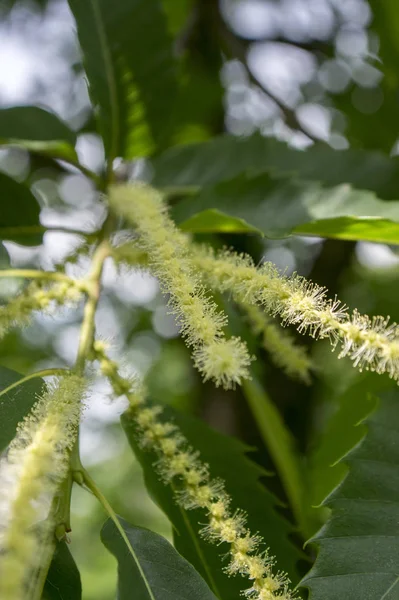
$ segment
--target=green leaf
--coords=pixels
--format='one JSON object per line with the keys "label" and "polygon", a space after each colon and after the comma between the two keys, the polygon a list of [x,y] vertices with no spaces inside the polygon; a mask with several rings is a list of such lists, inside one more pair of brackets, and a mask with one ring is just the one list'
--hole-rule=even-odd
{"label": "green leaf", "polygon": [[169,133],[168,118],[175,100],[177,85],[171,40],[160,0],[115,0],[111,2],[107,0],[69,0],[69,4],[76,20],[79,40],[83,54],[84,63],[89,83],[89,90],[94,106],[98,111],[98,126],[104,142],[107,156],[110,162],[116,157],[130,158],[145,155],[167,143]]}
{"label": "green leaf", "polygon": [[75,164],[78,159],[74,148],[76,141],[76,133],[72,130],[54,114],[41,108],[33,106],[20,106],[10,108],[0,109],[0,145],[8,145],[24,149],[30,152],[55,159],[61,159]]}
{"label": "green leaf", "polygon": [[263,235],[261,230],[249,224],[243,219],[230,216],[217,209],[207,209],[196,214],[181,223],[181,228],[186,231],[201,233],[221,232],[226,233],[257,233]]}
{"label": "green leaf", "polygon": [[[223,479],[226,485],[226,489],[233,500],[232,509],[241,508],[248,514],[248,527],[263,536],[272,554],[276,555],[279,568],[287,572],[294,582],[298,581],[296,563],[303,556],[288,538],[293,529],[276,511],[277,499],[258,481],[267,474],[264,470],[253,462],[245,455],[250,449],[238,440],[223,435],[211,429],[199,420],[180,413],[169,407],[164,407],[165,419],[173,420],[186,437],[190,445],[200,452],[201,460],[210,465],[210,476]],[[174,528],[174,539],[177,550],[194,566],[207,582],[217,597],[226,600],[240,597],[240,592],[247,587],[247,582],[240,577],[228,577],[222,570],[223,565],[221,556],[226,549],[214,546],[202,538],[200,531],[207,518],[202,511],[185,511],[176,502],[172,487],[161,483],[154,467],[156,460],[154,453],[143,451],[137,443],[134,424],[127,413],[121,419],[130,444],[143,468],[146,486],[151,496],[169,518]]]}
{"label": "green leaf", "polygon": [[324,144],[316,144],[307,150],[297,150],[275,139],[263,137],[258,133],[246,138],[240,138],[229,135],[220,136],[206,142],[172,148],[153,160],[154,176],[153,184],[160,187],[174,186],[179,187],[212,185],[238,177],[244,174],[253,177],[264,173],[296,178],[301,180],[319,182],[328,188],[345,183],[351,184],[354,188],[373,191],[380,199],[397,199],[399,186],[399,158],[387,156],[381,153],[354,149],[339,151],[333,149]]}
{"label": "green leaf", "polygon": [[378,217],[340,217],[336,218],[318,220],[296,226],[291,232],[297,235],[317,236],[327,238],[356,241],[363,240],[377,243],[394,244],[399,244],[399,224],[387,219],[383,219]]}
{"label": "green leaf", "polygon": [[106,522],[101,531],[101,539],[105,546],[118,559],[118,600],[127,600],[133,598],[137,600],[216,600],[214,595],[194,568],[182,557],[178,554],[171,544],[161,536],[143,528],[134,527],[119,517],[119,522],[124,531],[124,538],[111,519]]}
{"label": "green leaf", "polygon": [[0,269],[7,268],[10,264],[10,258],[7,250],[4,245],[0,242]]}
{"label": "green leaf", "polygon": [[383,396],[378,410],[367,419],[367,435],[362,442],[343,459],[349,468],[347,477],[323,503],[331,509],[331,516],[315,538],[319,550],[315,565],[302,583],[311,590],[311,600],[354,600],[360,598],[364,600],[397,600],[399,592],[399,447],[398,443],[399,425],[398,395],[396,391]]}
{"label": "green leaf", "polygon": [[16,147],[38,155],[50,158],[56,160],[63,160],[72,164],[82,169],[78,162],[78,157],[73,147],[66,142],[58,141],[43,141],[21,140],[17,140],[9,139],[3,143],[12,147]]}
{"label": "green leaf", "polygon": [[[10,177],[0,172],[0,236],[2,239],[13,240],[25,245],[37,245],[41,243],[43,234],[35,232],[40,230],[40,208],[34,196],[26,185],[19,183]],[[33,226],[35,233],[30,233]]]}
{"label": "green leaf", "polygon": [[58,542],[47,576],[43,591],[42,600],[81,600],[82,596],[82,589],[80,575],[79,571],[66,543],[67,542]]}
{"label": "green leaf", "polygon": [[314,235],[344,239],[366,240],[399,244],[399,201],[384,201],[377,199],[373,193],[354,189],[346,185],[324,189],[319,184],[277,179],[265,174],[250,179],[244,176],[204,188],[194,197],[186,198],[172,208],[172,214],[183,229],[193,231],[202,230],[204,221],[208,223],[208,231],[220,231],[224,223],[221,214],[213,226],[209,219],[209,211],[216,209],[228,218],[241,219],[248,227],[256,227],[269,237],[281,237],[294,233],[300,235]]}
{"label": "green leaf", "polygon": [[319,506],[324,499],[342,480],[347,472],[347,467],[341,459],[363,438],[366,430],[362,422],[375,406],[375,400],[371,393],[375,394],[393,387],[395,383],[387,377],[371,373],[366,373],[356,377],[355,382],[341,395],[333,400],[333,404],[330,408],[331,413],[323,430],[319,432],[319,438],[312,451],[309,455],[309,504]]}
{"label": "green leaf", "polygon": [[309,520],[309,511],[305,504],[304,476],[301,463],[294,449],[294,441],[284,423],[278,411],[254,375],[251,380],[243,382],[242,389],[266,446],[276,466],[297,522],[300,529],[304,536],[310,535],[311,527]]}
{"label": "green leaf", "polygon": [[1,394],[4,390],[22,378],[20,374],[1,365],[0,370],[0,454],[9,444],[15,436],[18,423],[27,415],[35,403],[38,397],[43,392],[43,380],[39,378],[32,379],[14,388],[8,392]]}
{"label": "green leaf", "polygon": [[10,141],[55,142],[64,142],[74,147],[76,141],[76,134],[63,122],[54,114],[46,110],[33,106],[17,106],[19,107],[6,108],[0,109],[0,144],[9,143]]}

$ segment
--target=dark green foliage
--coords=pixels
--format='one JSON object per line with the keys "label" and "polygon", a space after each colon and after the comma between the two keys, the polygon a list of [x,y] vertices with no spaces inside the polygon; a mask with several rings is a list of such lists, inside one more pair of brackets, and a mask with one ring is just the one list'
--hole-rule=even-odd
{"label": "dark green foliage", "polygon": [[[265,174],[251,178],[243,176],[211,186],[206,186],[194,197],[188,197],[177,204],[173,211],[173,217],[188,231],[227,231],[232,217],[238,220],[234,222],[236,228],[240,228],[240,223],[246,223],[249,231],[257,228],[268,237],[284,237],[291,233],[320,235],[344,239],[366,239],[394,244],[399,238],[399,201],[380,201],[370,192],[357,190],[349,186],[324,189],[319,184],[277,179],[270,175]],[[213,208],[226,214],[226,225],[221,218],[213,220]]]}
{"label": "dark green foliage", "polygon": [[73,558],[69,550],[66,542],[58,542],[56,548],[48,573],[46,582],[44,587],[42,600],[81,600],[82,596],[82,588],[79,571]]}
{"label": "dark green foliage", "polygon": [[0,237],[7,240],[17,241],[22,244],[29,245],[37,245],[41,243],[42,239],[41,227],[39,219],[40,209],[36,199],[27,186],[0,172]]}
{"label": "dark green foliage", "polygon": [[[0,396],[0,421],[1,425],[0,432],[0,453],[6,448],[15,436],[17,425],[29,412],[43,390],[43,380],[36,378],[20,385]],[[5,367],[0,366],[0,392],[16,382],[23,377],[20,374]]]}
{"label": "dark green foliage", "polygon": [[331,509],[331,515],[327,522],[314,539],[319,549],[315,565],[302,583],[311,590],[311,600],[336,600],[340,599],[355,600],[359,598],[366,600],[396,600],[399,596],[399,510],[398,506],[399,482],[399,461],[398,440],[399,426],[398,395],[396,391],[382,397],[379,409],[366,420],[367,434],[363,441],[343,459],[349,468],[348,475],[335,491],[325,500],[324,505]]}
{"label": "dark green foliage", "polygon": [[101,532],[101,540],[107,548],[118,559],[118,600],[131,600],[133,591],[135,600],[217,600],[200,576],[190,564],[176,552],[173,547],[162,537],[148,530],[132,526],[120,517],[119,522],[124,531],[126,538],[124,539],[112,520],[106,522]]}
{"label": "dark green foliage", "polygon": [[370,152],[352,149],[341,151],[334,150],[325,144],[316,144],[307,150],[297,150],[282,142],[256,134],[244,139],[227,135],[221,136],[200,144],[194,144],[171,149],[153,161],[155,175],[154,184],[161,186],[208,186],[232,179],[241,175],[252,177],[266,173],[275,176],[294,177],[301,180],[320,182],[325,188],[347,183],[358,189],[373,191],[380,198],[386,200],[397,199],[399,186],[399,159],[389,157],[379,152]]}
{"label": "dark green foliage", "polygon": [[0,109],[0,139],[2,143],[7,143],[20,141],[34,141],[41,142],[62,141],[74,146],[76,139],[76,134],[54,114],[35,106],[20,106]]}
{"label": "dark green foliage", "polygon": [[112,161],[116,157],[130,158],[145,155],[157,148],[163,148],[167,143],[169,132],[169,117],[177,91],[176,70],[172,54],[172,45],[161,1],[133,0],[118,0],[111,2],[107,0],[85,2],[69,0],[70,6],[75,18],[93,105],[98,111],[98,126],[104,142],[107,158]]}

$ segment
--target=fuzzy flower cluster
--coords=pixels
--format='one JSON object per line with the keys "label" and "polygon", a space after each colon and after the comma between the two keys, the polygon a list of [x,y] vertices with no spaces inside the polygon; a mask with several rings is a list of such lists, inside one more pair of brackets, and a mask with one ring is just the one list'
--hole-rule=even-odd
{"label": "fuzzy flower cluster", "polygon": [[[235,298],[255,335],[261,336],[263,346],[270,354],[271,358],[275,365],[283,370],[289,377],[296,378],[306,383],[311,382],[309,373],[312,366],[311,360],[304,348],[296,344],[292,336],[278,324],[274,323],[272,318],[268,316],[262,308]],[[148,255],[140,249],[133,238],[113,247],[113,257],[117,264],[139,267],[148,267]],[[205,282],[218,291],[220,286],[215,286],[213,278],[210,282],[201,269],[203,253],[201,247],[192,244],[187,236],[186,241],[187,247],[191,252],[191,258],[195,266]]]}
{"label": "fuzzy flower cluster", "polygon": [[33,282],[26,287],[21,294],[14,298],[7,304],[0,307],[0,339],[14,326],[21,326],[28,323],[34,312],[39,311],[51,312],[54,307],[70,303],[75,303],[79,301],[82,295],[83,290],[79,282],[72,280],[50,284],[42,282]]}
{"label": "fuzzy flower cluster", "polygon": [[333,348],[340,346],[339,358],[348,356],[356,367],[380,373],[386,373],[395,380],[399,381],[399,326],[395,323],[389,323],[389,319],[379,316],[370,318],[355,311],[350,316],[346,306],[336,299],[328,299],[326,289],[295,274],[289,277],[283,276],[270,262],[256,267],[251,257],[227,251],[215,253],[211,248],[203,248],[198,249],[195,261],[196,266],[203,271],[211,287],[222,292],[229,292],[239,302],[263,307],[267,313],[273,316],[279,316],[285,325],[294,325],[301,334],[307,332],[315,338],[329,338]]}
{"label": "fuzzy flower cluster", "polygon": [[289,600],[294,598],[289,589],[289,581],[284,573],[273,572],[274,559],[262,545],[263,541],[260,536],[252,534],[246,525],[245,512],[230,510],[231,499],[225,491],[222,481],[211,479],[207,466],[200,461],[199,454],[189,447],[187,440],[173,423],[161,419],[162,406],[148,404],[143,387],[121,377],[116,363],[107,357],[104,344],[96,341],[95,352],[102,371],[108,377],[116,395],[125,394],[129,400],[131,417],[137,425],[137,432],[139,441],[143,447],[155,451],[158,457],[158,466],[161,478],[166,483],[178,483],[177,501],[186,509],[203,508],[207,516],[207,522],[202,531],[205,538],[214,543],[227,545],[230,560],[225,570],[231,575],[241,575],[250,581],[250,586],[244,593],[247,598],[262,600]]}
{"label": "fuzzy flower cluster", "polygon": [[240,307],[254,334],[261,337],[262,345],[270,355],[271,359],[277,367],[281,368],[289,377],[298,379],[307,384],[310,384],[310,372],[312,365],[311,359],[303,346],[296,344],[294,339],[290,333],[282,328],[279,324],[274,322],[272,318],[268,316],[262,308],[252,304],[244,303],[240,303]]}
{"label": "fuzzy flower cluster", "polygon": [[217,386],[222,385],[227,389],[233,387],[249,376],[248,368],[251,361],[246,345],[238,338],[225,339],[224,328],[227,322],[226,316],[220,312],[203,287],[187,248],[186,236],[179,231],[168,215],[162,196],[155,190],[144,184],[116,185],[111,188],[109,198],[111,209],[128,220],[131,225],[135,227],[140,239],[140,247],[148,256],[150,268],[159,279],[163,292],[169,296],[169,304],[180,325],[182,334],[186,339],[188,345],[193,347],[193,356],[195,364],[206,380],[213,380]]}
{"label": "fuzzy flower cluster", "polygon": [[28,416],[19,425],[16,436],[9,448],[7,455],[0,463],[0,598],[10,600],[21,600],[30,597],[29,588],[34,571],[40,566],[40,558],[43,544],[51,543],[52,529],[56,524],[51,522],[51,505],[59,486],[67,474],[68,464],[68,453],[75,441],[79,422],[84,385],[81,379],[76,376],[67,376],[55,387],[50,387],[38,401]]}

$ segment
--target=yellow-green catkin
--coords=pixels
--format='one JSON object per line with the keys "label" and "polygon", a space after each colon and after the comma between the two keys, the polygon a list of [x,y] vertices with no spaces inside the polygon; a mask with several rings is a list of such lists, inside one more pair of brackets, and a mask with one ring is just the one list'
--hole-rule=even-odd
{"label": "yellow-green catkin", "polygon": [[263,347],[266,349],[275,365],[280,368],[291,378],[298,379],[307,384],[310,384],[310,371],[312,366],[312,362],[305,348],[297,344],[291,334],[285,330],[269,316],[265,312],[261,307],[245,303],[240,303],[240,306],[254,334],[261,337]]}
{"label": "yellow-green catkin", "polygon": [[51,522],[50,507],[60,485],[67,474],[69,455],[76,438],[84,390],[84,381],[76,376],[66,376],[55,386],[50,386],[36,404],[29,415],[19,425],[16,436],[9,448],[7,455],[0,463],[0,598],[10,600],[25,600],[30,580],[34,572],[40,565],[41,547],[43,543],[51,543],[51,528],[58,524]]}
{"label": "yellow-green catkin", "polygon": [[289,589],[289,581],[286,575],[273,570],[274,560],[265,547],[262,539],[259,535],[251,533],[246,525],[246,515],[241,511],[232,511],[230,507],[231,499],[225,491],[222,481],[211,479],[207,466],[200,461],[199,454],[189,447],[188,442],[174,423],[162,420],[162,407],[148,404],[145,391],[141,384],[135,384],[121,377],[116,363],[107,358],[104,345],[97,341],[95,348],[97,358],[100,362],[101,370],[108,377],[116,395],[125,394],[129,401],[131,417],[137,425],[138,440],[143,447],[155,451],[158,457],[157,466],[162,480],[166,483],[174,482],[178,487],[177,500],[185,509],[203,508],[207,516],[207,521],[202,532],[205,538],[214,543],[227,546],[229,561],[224,569],[231,575],[240,575],[249,580],[249,586],[244,593],[248,598],[260,600],[289,600],[294,598]]}
{"label": "yellow-green catkin", "polygon": [[246,255],[238,255],[229,251],[214,253],[210,248],[201,248],[197,253],[195,261],[196,266],[201,269],[212,287],[223,292],[229,292],[241,302],[262,306],[268,314],[280,317],[284,324],[294,325],[300,333],[309,332],[314,338],[329,338],[334,350],[339,344],[341,348],[339,358],[348,356],[356,367],[380,373],[386,373],[395,380],[399,381],[399,326],[395,323],[390,323],[388,318],[377,316],[371,318],[356,311],[349,314],[346,306],[336,299],[328,299],[326,289],[295,274],[289,277],[281,275],[271,263],[266,263],[258,267],[254,265],[252,258]]}
{"label": "yellow-green catkin", "polygon": [[186,339],[188,345],[193,347],[193,356],[195,364],[206,380],[211,379],[217,386],[222,385],[227,389],[233,387],[249,376],[248,368],[251,361],[246,345],[238,338],[225,339],[224,328],[227,322],[226,316],[219,311],[214,301],[210,299],[198,276],[187,248],[186,236],[180,232],[169,217],[162,195],[152,188],[144,184],[118,185],[111,187],[109,198],[111,208],[118,214],[124,217],[135,227],[139,237],[141,249],[148,255],[150,268],[159,280],[163,292],[169,296],[169,303],[180,325],[182,334]]}
{"label": "yellow-green catkin", "polygon": [[0,307],[0,340],[12,327],[26,325],[30,320],[34,312],[39,311],[51,312],[53,308],[64,304],[75,303],[80,300],[83,290],[81,285],[77,281],[72,280],[54,283],[38,282],[33,282],[26,287],[23,292],[14,298],[7,304]]}

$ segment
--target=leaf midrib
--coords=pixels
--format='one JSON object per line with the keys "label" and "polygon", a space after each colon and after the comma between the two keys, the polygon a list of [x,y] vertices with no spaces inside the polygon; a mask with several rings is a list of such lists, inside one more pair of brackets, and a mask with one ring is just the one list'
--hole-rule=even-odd
{"label": "leaf midrib", "polygon": [[108,158],[108,176],[112,171],[112,164],[117,155],[117,151],[119,135],[119,111],[117,95],[115,74],[112,63],[111,54],[107,41],[107,38],[102,18],[101,12],[98,6],[98,0],[90,0],[96,25],[103,56],[106,76],[110,97],[111,119],[111,139],[110,150]]}

